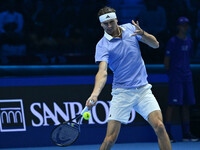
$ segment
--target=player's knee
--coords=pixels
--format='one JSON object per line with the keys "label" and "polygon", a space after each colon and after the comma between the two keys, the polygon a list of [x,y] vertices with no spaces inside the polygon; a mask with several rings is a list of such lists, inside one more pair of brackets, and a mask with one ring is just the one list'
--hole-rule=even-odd
{"label": "player's knee", "polygon": [[157,135],[161,135],[164,134],[165,130],[165,127],[162,121],[159,121],[155,123],[154,129]]}

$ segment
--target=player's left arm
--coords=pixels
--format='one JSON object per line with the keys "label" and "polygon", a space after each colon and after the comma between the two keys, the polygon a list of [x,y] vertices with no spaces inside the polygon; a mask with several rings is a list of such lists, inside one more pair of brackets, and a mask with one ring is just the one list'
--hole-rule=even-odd
{"label": "player's left arm", "polygon": [[135,33],[131,36],[140,35],[142,36],[141,41],[142,42],[153,48],[159,48],[159,43],[156,38],[152,35],[146,32],[140,28],[138,20],[136,23],[132,20],[132,22],[136,29],[134,32]]}

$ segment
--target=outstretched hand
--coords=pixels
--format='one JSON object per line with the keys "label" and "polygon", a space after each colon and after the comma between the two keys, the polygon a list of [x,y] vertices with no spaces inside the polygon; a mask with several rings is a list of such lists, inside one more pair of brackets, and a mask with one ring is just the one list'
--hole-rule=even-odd
{"label": "outstretched hand", "polygon": [[133,35],[130,36],[140,35],[144,35],[144,30],[141,29],[139,25],[139,22],[137,20],[135,24],[134,20],[132,20],[132,24],[135,26],[136,30],[135,30]]}

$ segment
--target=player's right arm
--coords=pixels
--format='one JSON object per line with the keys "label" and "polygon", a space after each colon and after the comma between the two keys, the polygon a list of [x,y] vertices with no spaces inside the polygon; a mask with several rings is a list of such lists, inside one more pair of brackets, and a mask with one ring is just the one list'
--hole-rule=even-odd
{"label": "player's right arm", "polygon": [[95,104],[92,104],[94,105],[95,105],[97,101],[98,99],[98,97],[102,90],[105,85],[105,84],[107,80],[107,66],[108,66],[107,62],[103,61],[102,60],[99,64],[99,68],[95,78],[95,83],[93,91],[91,95],[86,102],[86,106],[91,107],[89,106],[93,106],[92,105],[90,102],[91,99]]}

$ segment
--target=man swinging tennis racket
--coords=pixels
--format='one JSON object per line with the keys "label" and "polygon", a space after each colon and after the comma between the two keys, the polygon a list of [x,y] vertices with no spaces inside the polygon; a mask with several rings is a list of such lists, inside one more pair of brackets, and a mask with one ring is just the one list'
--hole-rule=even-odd
{"label": "man swinging tennis racket", "polygon": [[103,88],[106,82],[107,78],[107,68],[108,64],[114,75],[113,81],[112,92],[112,97],[110,110],[108,119],[107,132],[106,136],[99,150],[110,150],[116,141],[121,127],[121,123],[126,124],[128,121],[132,108],[142,116],[153,128],[157,136],[160,149],[163,150],[171,150],[171,145],[166,131],[163,122],[161,111],[157,101],[152,93],[151,89],[152,85],[148,84],[147,78],[147,74],[144,62],[141,56],[141,52],[140,50],[138,41],[142,42],[153,48],[159,48],[159,43],[155,37],[141,29],[138,22],[134,22],[121,25],[118,25],[117,17],[114,9],[109,7],[103,7],[98,13],[99,18],[101,25],[105,32],[103,36],[96,46],[95,62],[99,64],[99,69],[96,75],[94,89],[91,95],[86,102],[86,106],[91,107],[95,105],[90,103],[90,99],[96,103],[99,95]]}

